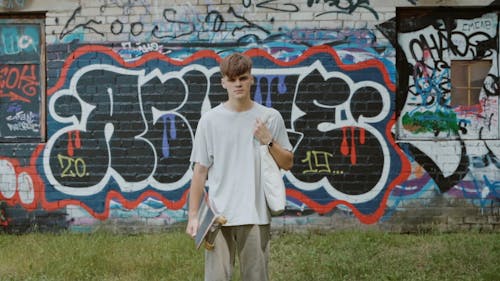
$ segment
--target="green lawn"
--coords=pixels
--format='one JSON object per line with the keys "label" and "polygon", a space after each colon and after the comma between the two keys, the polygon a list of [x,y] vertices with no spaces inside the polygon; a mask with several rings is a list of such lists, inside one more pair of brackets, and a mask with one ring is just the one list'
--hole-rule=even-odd
{"label": "green lawn", "polygon": [[[484,233],[424,234],[414,235],[359,231],[343,231],[326,233],[282,233],[273,235],[271,247],[271,280],[299,281],[320,280],[413,280],[469,280],[474,281],[485,280],[500,281],[500,233]],[[193,241],[179,229],[162,233],[130,235],[101,232],[89,234],[37,234],[15,235],[0,234],[0,280],[97,280],[101,281],[116,280],[203,280],[203,251],[194,250]]]}

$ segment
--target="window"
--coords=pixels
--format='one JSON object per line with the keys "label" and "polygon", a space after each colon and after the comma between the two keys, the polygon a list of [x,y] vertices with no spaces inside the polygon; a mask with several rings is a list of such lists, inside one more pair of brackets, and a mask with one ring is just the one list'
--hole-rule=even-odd
{"label": "window", "polygon": [[500,107],[498,89],[499,63],[497,59],[499,54],[498,41],[500,8],[491,6],[477,7],[463,7],[447,7],[396,7],[396,28],[395,41],[397,45],[396,55],[397,83],[396,108],[397,119],[396,136],[398,140],[407,141],[429,140],[433,141],[459,139],[467,140],[488,139],[498,139],[500,135]]}
{"label": "window", "polygon": [[11,13],[7,14],[0,14],[0,142],[34,142],[45,141],[46,137],[45,114],[46,77],[45,70],[45,13]]}
{"label": "window", "polygon": [[490,71],[492,64],[491,60],[486,60],[482,61],[451,61],[451,79],[452,91],[451,106],[472,106],[478,104],[481,90],[485,79]]}

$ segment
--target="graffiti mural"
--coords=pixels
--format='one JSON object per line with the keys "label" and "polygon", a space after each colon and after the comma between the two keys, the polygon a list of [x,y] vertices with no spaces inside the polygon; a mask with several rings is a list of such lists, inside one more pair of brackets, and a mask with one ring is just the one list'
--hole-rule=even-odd
{"label": "graffiti mural", "polygon": [[17,25],[8,24],[0,20],[0,135],[0,139],[25,138],[40,138],[40,108],[42,97],[41,81],[40,54],[41,51],[40,26],[31,24]]}
{"label": "graffiti mural", "polygon": [[402,138],[427,138],[431,136],[443,138],[460,138],[473,139],[498,137],[498,66],[494,62],[484,82],[480,97],[471,107],[454,107],[450,105],[453,98],[450,67],[453,60],[498,60],[498,18],[496,13],[488,13],[472,19],[446,18],[436,20],[436,15],[429,16],[428,21],[424,18],[419,25],[401,23],[402,27],[401,31],[398,35],[398,40],[408,64],[412,66],[411,73],[403,71],[402,75],[409,75],[408,99],[402,113],[401,124],[399,132]]}
{"label": "graffiti mural", "polygon": [[[190,150],[197,122],[204,111],[226,98],[219,82],[218,62],[221,57],[210,51],[200,51],[182,62],[152,51],[138,60],[127,62],[111,49],[97,46],[85,46],[76,50],[66,62],[62,78],[50,89],[49,114],[49,139],[45,147],[41,165],[47,180],[44,207],[48,209],[60,206],[61,201],[83,204],[95,217],[108,217],[106,205],[109,198],[118,198],[127,208],[134,208],[147,197],[159,198],[171,209],[181,208],[185,204],[187,188],[191,177]],[[336,52],[327,47],[316,47],[308,50],[296,60],[283,62],[257,50],[247,51],[255,62],[253,73],[256,77],[255,100],[267,106],[272,106],[283,112],[288,129],[295,146],[296,163],[292,171],[285,175],[290,190],[289,196],[298,200],[308,200],[318,213],[326,213],[339,204],[347,205],[365,221],[376,221],[391,188],[400,180],[401,168],[405,167],[405,161],[388,133],[394,121],[391,108],[394,88],[383,65],[377,61],[344,65]],[[367,168],[371,172],[355,185],[347,178]],[[380,165],[369,165],[370,159],[376,159]],[[369,107],[363,102],[367,99],[373,100]]]}
{"label": "graffiti mural", "polygon": [[[459,198],[469,198],[474,204],[483,208],[497,204],[499,199],[499,187],[496,180],[499,166],[498,158],[500,154],[497,143],[494,139],[498,139],[498,92],[498,47],[499,29],[497,13],[481,10],[474,13],[446,13],[441,9],[433,9],[416,21],[401,20],[397,41],[403,53],[398,63],[401,67],[401,76],[405,77],[400,90],[406,93],[398,128],[402,147],[414,160],[411,179],[397,188],[394,194],[394,198],[408,198],[435,189],[449,196]],[[492,61],[491,67],[480,81],[481,87],[479,97],[468,105],[454,105],[452,101],[459,98],[457,90],[452,86],[460,81],[452,81],[452,62],[463,61]],[[432,151],[441,151],[451,149],[449,154],[455,157],[441,157]],[[444,142],[437,142],[434,140],[451,140]]]}
{"label": "graffiti mural", "polygon": [[[388,221],[410,202],[417,201],[423,205],[435,198],[459,198],[480,210],[498,208],[500,204],[498,122],[498,45],[499,35],[498,14],[490,10],[460,11],[452,15],[439,8],[428,8],[417,17],[394,18],[376,25],[384,38],[372,27],[332,27],[324,22],[336,17],[376,20],[388,18],[386,11],[367,1],[263,1],[235,0],[228,4],[187,4],[165,7],[143,1],[119,1],[99,0],[94,15],[89,15],[86,6],[78,3],[66,12],[50,15],[51,26],[47,27],[47,80],[46,119],[47,141],[42,143],[0,143],[0,227],[11,227],[12,232],[71,227],[78,231],[87,231],[100,221],[115,220],[163,226],[185,221],[188,190],[192,174],[192,165],[189,161],[193,139],[200,116],[226,99],[218,66],[220,59],[234,52],[246,52],[254,63],[253,100],[281,111],[295,154],[293,169],[283,173],[287,191],[287,211],[282,219],[288,223],[314,223],[322,218],[330,223],[339,212],[356,222],[371,224]],[[26,107],[40,91],[39,63],[0,64],[0,117],[0,131],[40,133],[40,114]],[[458,61],[491,61],[480,87],[480,95],[470,104],[457,106],[451,66]],[[39,49],[33,47],[42,40],[27,28],[14,31],[0,26],[0,43],[0,58],[39,57]],[[289,23],[292,18],[302,18],[305,22]],[[310,26],[316,21],[323,21],[318,27]],[[408,1],[411,6],[419,1]]]}

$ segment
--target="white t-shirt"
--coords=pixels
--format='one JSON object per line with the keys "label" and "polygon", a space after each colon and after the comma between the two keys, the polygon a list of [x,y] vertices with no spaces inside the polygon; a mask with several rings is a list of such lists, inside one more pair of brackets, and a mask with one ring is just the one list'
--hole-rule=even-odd
{"label": "white t-shirt", "polygon": [[283,119],[278,111],[264,106],[254,102],[253,107],[247,111],[241,112],[232,111],[221,104],[203,114],[198,124],[190,160],[209,168],[207,182],[209,197],[220,213],[228,219],[227,226],[270,223],[270,217],[266,203],[263,190],[260,185],[260,157],[259,150],[260,142],[252,135],[257,117],[266,122],[275,142],[279,143],[284,149],[291,151],[292,147],[289,141]]}

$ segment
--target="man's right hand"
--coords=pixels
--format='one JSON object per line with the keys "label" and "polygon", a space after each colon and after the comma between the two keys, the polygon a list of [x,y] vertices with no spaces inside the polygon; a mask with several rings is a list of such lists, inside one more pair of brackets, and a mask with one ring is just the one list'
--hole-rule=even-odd
{"label": "man's right hand", "polygon": [[193,171],[193,176],[191,182],[189,198],[188,224],[185,232],[193,238],[195,237],[199,226],[198,211],[199,205],[203,195],[205,184],[208,174],[208,168],[198,163],[195,163]]}
{"label": "man's right hand", "polygon": [[192,218],[188,220],[188,224],[186,229],[186,233],[194,239],[194,238],[196,235],[199,225],[198,219],[196,218]]}

